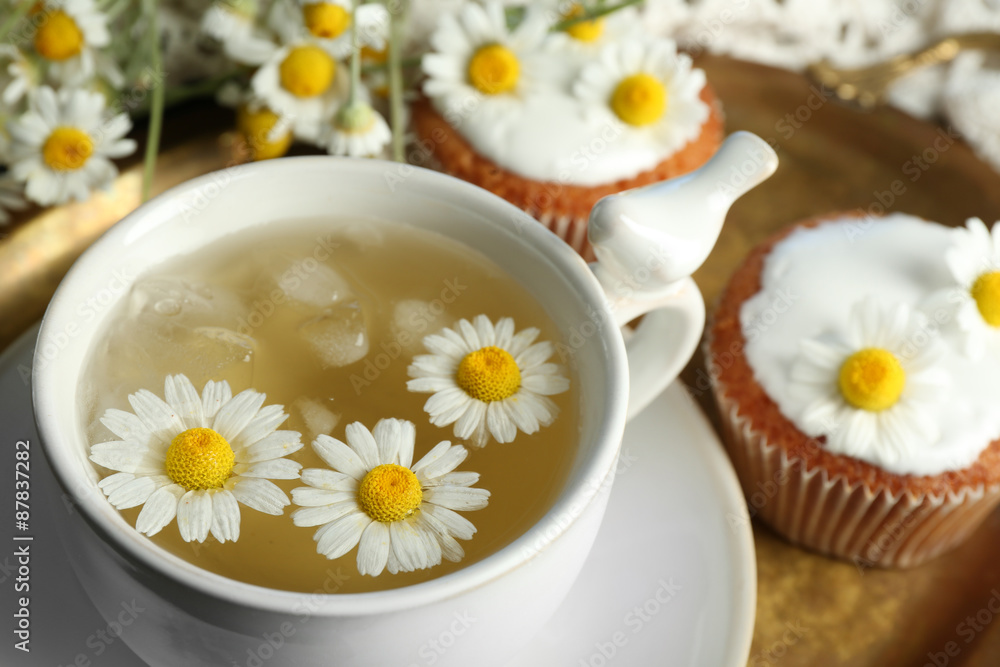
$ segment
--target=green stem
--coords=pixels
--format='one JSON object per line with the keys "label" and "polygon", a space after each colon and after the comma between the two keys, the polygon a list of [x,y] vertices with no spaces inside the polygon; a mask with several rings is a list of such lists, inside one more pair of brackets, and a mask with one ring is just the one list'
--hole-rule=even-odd
{"label": "green stem", "polygon": [[15,8],[13,12],[0,26],[0,41],[6,40],[11,31],[14,27],[23,17],[27,15],[35,0],[22,0]]}
{"label": "green stem", "polygon": [[[389,70],[389,65],[388,61],[383,63],[374,63],[363,66],[362,72],[366,74],[381,71]],[[411,56],[400,61],[401,68],[406,69],[419,66],[422,61],[422,56]]]}
{"label": "green stem", "polygon": [[390,14],[390,27],[388,61],[389,69],[390,117],[392,132],[392,158],[398,162],[405,162],[403,82],[402,37],[403,16],[405,11],[405,0],[400,0],[398,7],[398,14]]}
{"label": "green stem", "polygon": [[600,18],[629,6],[640,4],[644,0],[624,0],[616,4],[599,7],[575,17],[569,18],[559,22],[552,26],[551,31],[563,31],[577,24],[582,23]]}
{"label": "green stem", "polygon": [[352,50],[350,65],[351,77],[348,104],[348,108],[352,108],[356,105],[357,98],[361,85],[361,49],[358,37],[357,24],[357,9],[359,4],[358,0],[354,0],[352,6],[351,27],[350,25]]}
{"label": "green stem", "polygon": [[160,47],[159,35],[156,18],[157,1],[153,0],[150,4],[151,10],[149,18],[150,64],[153,72],[154,82],[147,140],[144,162],[144,170],[142,190],[142,201],[148,200],[151,193],[152,184],[161,136],[165,103],[165,86]]}

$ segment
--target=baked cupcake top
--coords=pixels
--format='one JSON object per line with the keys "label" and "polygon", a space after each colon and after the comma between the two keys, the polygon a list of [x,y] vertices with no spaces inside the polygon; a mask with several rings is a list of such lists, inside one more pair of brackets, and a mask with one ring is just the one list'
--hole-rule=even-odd
{"label": "baked cupcake top", "polygon": [[[709,115],[709,107],[699,96],[706,83],[704,71],[692,68],[689,56],[678,53],[673,41],[644,35],[639,15],[630,8],[562,30],[552,29],[569,17],[557,12],[562,3],[532,3],[513,27],[508,27],[508,16],[499,2],[465,3],[457,15],[445,15],[431,39],[432,52],[423,57],[423,68],[428,77],[423,88],[437,111],[467,140],[476,152],[508,170],[530,179],[584,186],[599,185],[633,177],[656,166],[696,138]],[[580,4],[573,4],[569,16],[581,13]]]}
{"label": "baked cupcake top", "polygon": [[972,218],[965,229],[952,229],[901,213],[879,219],[844,217],[795,230],[773,247],[763,264],[760,291],[743,303],[740,314],[746,357],[755,378],[783,413],[799,430],[812,437],[824,436],[829,451],[851,456],[898,474],[932,475],[968,467],[1000,433],[1000,412],[995,406],[1000,387],[1000,235],[993,238],[981,221]]}

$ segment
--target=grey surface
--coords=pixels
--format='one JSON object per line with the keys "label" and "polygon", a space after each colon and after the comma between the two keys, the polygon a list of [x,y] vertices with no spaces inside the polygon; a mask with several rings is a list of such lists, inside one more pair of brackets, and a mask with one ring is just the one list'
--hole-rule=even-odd
{"label": "grey surface", "polygon": [[[37,326],[24,335],[0,356],[0,505],[5,508],[0,514],[0,615],[4,620],[4,632],[0,633],[0,663],[4,666],[49,667],[138,667],[144,664],[115,636],[113,626],[103,619],[90,602],[77,580],[54,527],[53,512],[69,511],[43,456],[34,423],[29,384],[31,354],[37,334]],[[29,441],[30,507],[29,531],[19,531],[15,526],[15,459],[17,441]],[[19,597],[29,596],[30,652],[23,652],[13,646],[19,640],[14,634]],[[16,550],[22,545],[29,545],[30,560],[29,591],[15,591],[19,577]],[[14,541],[14,535],[32,537],[32,541]]]}

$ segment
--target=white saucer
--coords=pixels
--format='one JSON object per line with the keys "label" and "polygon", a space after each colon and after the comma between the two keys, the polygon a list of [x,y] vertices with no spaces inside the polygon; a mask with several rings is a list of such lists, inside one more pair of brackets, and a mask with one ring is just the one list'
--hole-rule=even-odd
{"label": "white saucer", "polygon": [[[717,438],[699,409],[677,382],[627,425],[617,478],[598,540],[580,577],[565,603],[536,639],[509,667],[649,667],[655,665],[724,667],[745,665],[750,648],[756,601],[756,572],[752,535],[740,486]],[[69,511],[43,458],[33,420],[27,377],[37,329],[32,329],[0,356],[0,469],[0,503],[8,507],[0,524],[0,542],[7,541],[10,547],[0,549],[0,613],[9,620],[0,652],[0,665],[134,667],[141,664],[96,612],[72,573],[53,527],[52,512]],[[18,606],[16,547],[30,543],[30,654],[14,649],[10,618]],[[30,530],[22,533],[14,528],[15,442],[30,440]],[[14,535],[33,535],[32,542],[14,542]]]}

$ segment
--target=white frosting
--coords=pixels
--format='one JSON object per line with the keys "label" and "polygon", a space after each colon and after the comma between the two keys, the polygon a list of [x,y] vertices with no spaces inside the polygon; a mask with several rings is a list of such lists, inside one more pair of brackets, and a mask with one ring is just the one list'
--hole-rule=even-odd
{"label": "white frosting", "polygon": [[[893,214],[874,222],[853,218],[826,222],[813,229],[798,229],[774,247],[764,262],[760,292],[745,302],[740,313],[742,329],[747,342],[744,353],[756,379],[786,417],[804,431],[801,416],[811,398],[793,390],[789,377],[801,340],[846,327],[850,306],[871,293],[886,307],[899,302],[926,308],[933,292],[955,287],[955,282],[944,262],[944,252],[951,244],[951,229],[902,214]],[[975,361],[965,356],[951,316],[940,329],[946,351],[937,364],[952,377],[952,387],[941,402],[928,408],[942,435],[939,440],[914,450],[910,457],[891,465],[870,458],[865,460],[897,474],[932,475],[968,467],[1000,432],[1000,358],[994,355]],[[924,310],[932,321],[940,312]]]}
{"label": "white frosting", "polygon": [[597,49],[565,49],[556,57],[544,57],[546,86],[525,95],[520,104],[512,105],[508,113],[498,114],[470,112],[457,118],[448,114],[444,97],[433,99],[434,106],[470,144],[477,153],[506,169],[529,179],[589,187],[631,178],[654,167],[677,151],[667,150],[641,133],[632,132],[622,124],[609,124],[593,114],[586,114],[586,106],[570,92],[582,66],[596,59]]}

